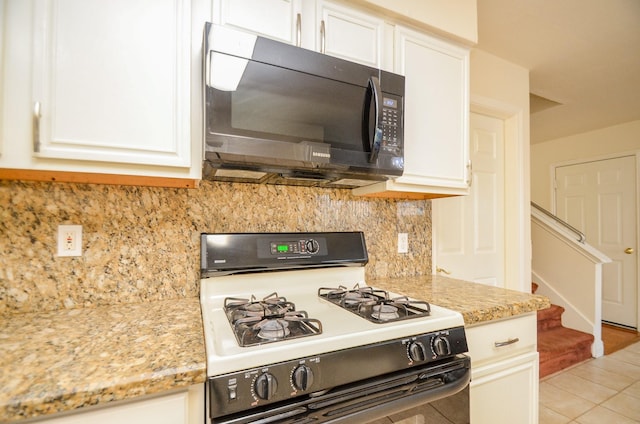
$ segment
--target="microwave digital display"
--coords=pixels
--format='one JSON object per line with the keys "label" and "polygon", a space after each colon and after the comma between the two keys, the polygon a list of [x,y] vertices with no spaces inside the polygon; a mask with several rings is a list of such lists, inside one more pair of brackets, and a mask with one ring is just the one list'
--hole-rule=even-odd
{"label": "microwave digital display", "polygon": [[386,97],[384,97],[383,101],[383,105],[386,107],[390,107],[396,109],[397,109],[397,100]]}

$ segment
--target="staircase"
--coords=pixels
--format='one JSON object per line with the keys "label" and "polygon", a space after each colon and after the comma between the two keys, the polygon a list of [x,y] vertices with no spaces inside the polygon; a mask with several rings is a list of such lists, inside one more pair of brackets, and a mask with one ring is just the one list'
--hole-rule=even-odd
{"label": "staircase", "polygon": [[[539,378],[544,377],[581,362],[592,357],[591,348],[594,339],[593,335],[564,327],[561,322],[561,318],[564,308],[560,306],[551,304],[551,308],[537,311],[537,340],[539,356]],[[532,283],[532,292],[537,291],[537,284]]]}

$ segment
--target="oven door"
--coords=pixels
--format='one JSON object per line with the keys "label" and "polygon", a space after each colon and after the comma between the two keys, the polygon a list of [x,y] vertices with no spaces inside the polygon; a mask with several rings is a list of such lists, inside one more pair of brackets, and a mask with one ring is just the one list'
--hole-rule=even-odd
{"label": "oven door", "polygon": [[462,354],[456,357],[424,366],[356,382],[276,404],[223,417],[212,417],[211,423],[221,424],[270,423],[286,424],[355,423],[366,423],[399,413],[413,415],[436,414],[447,417],[453,423],[468,423],[469,404],[468,393],[468,386],[470,379],[470,359]]}

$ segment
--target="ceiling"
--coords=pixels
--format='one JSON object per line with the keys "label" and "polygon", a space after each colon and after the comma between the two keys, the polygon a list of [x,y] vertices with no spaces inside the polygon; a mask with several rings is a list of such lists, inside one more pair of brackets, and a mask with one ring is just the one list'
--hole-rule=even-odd
{"label": "ceiling", "polygon": [[530,70],[531,116],[531,144],[640,119],[640,0],[477,0],[479,48]]}

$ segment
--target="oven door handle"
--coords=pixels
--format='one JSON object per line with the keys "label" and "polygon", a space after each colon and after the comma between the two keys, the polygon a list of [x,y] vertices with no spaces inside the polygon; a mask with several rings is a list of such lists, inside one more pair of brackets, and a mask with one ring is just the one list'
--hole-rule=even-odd
{"label": "oven door handle", "polygon": [[308,405],[309,409],[318,410],[331,407],[333,405],[339,404],[343,405],[348,403],[353,400],[357,402],[382,396],[387,396],[392,393],[400,392],[404,393],[415,389],[417,385],[416,378],[407,378],[400,381],[395,381],[390,383],[386,383],[373,387],[368,387],[355,391],[351,391],[347,390],[343,391],[333,392],[328,395],[323,397]]}
{"label": "oven door handle", "polygon": [[414,393],[422,392],[426,390],[433,390],[444,385],[441,381],[432,381],[427,386],[420,387],[415,383],[402,386],[368,395],[356,397],[347,400],[343,399],[337,399],[332,402],[325,402],[332,405],[326,405],[323,403],[309,405],[309,409],[317,411],[317,413],[313,413],[314,416],[322,416],[326,418],[339,417],[347,415],[351,415],[369,408],[388,403],[405,397],[410,396]]}
{"label": "oven door handle", "polygon": [[403,384],[398,387],[385,389],[373,393],[375,387],[363,396],[347,399],[340,397],[332,402],[330,398],[323,402],[315,402],[307,405],[310,410],[309,417],[313,417],[314,422],[331,424],[359,422],[367,422],[446,397],[451,396],[465,389],[470,384],[470,367],[462,367],[458,364],[457,371],[442,380],[438,378],[425,378],[424,374],[415,383]]}

